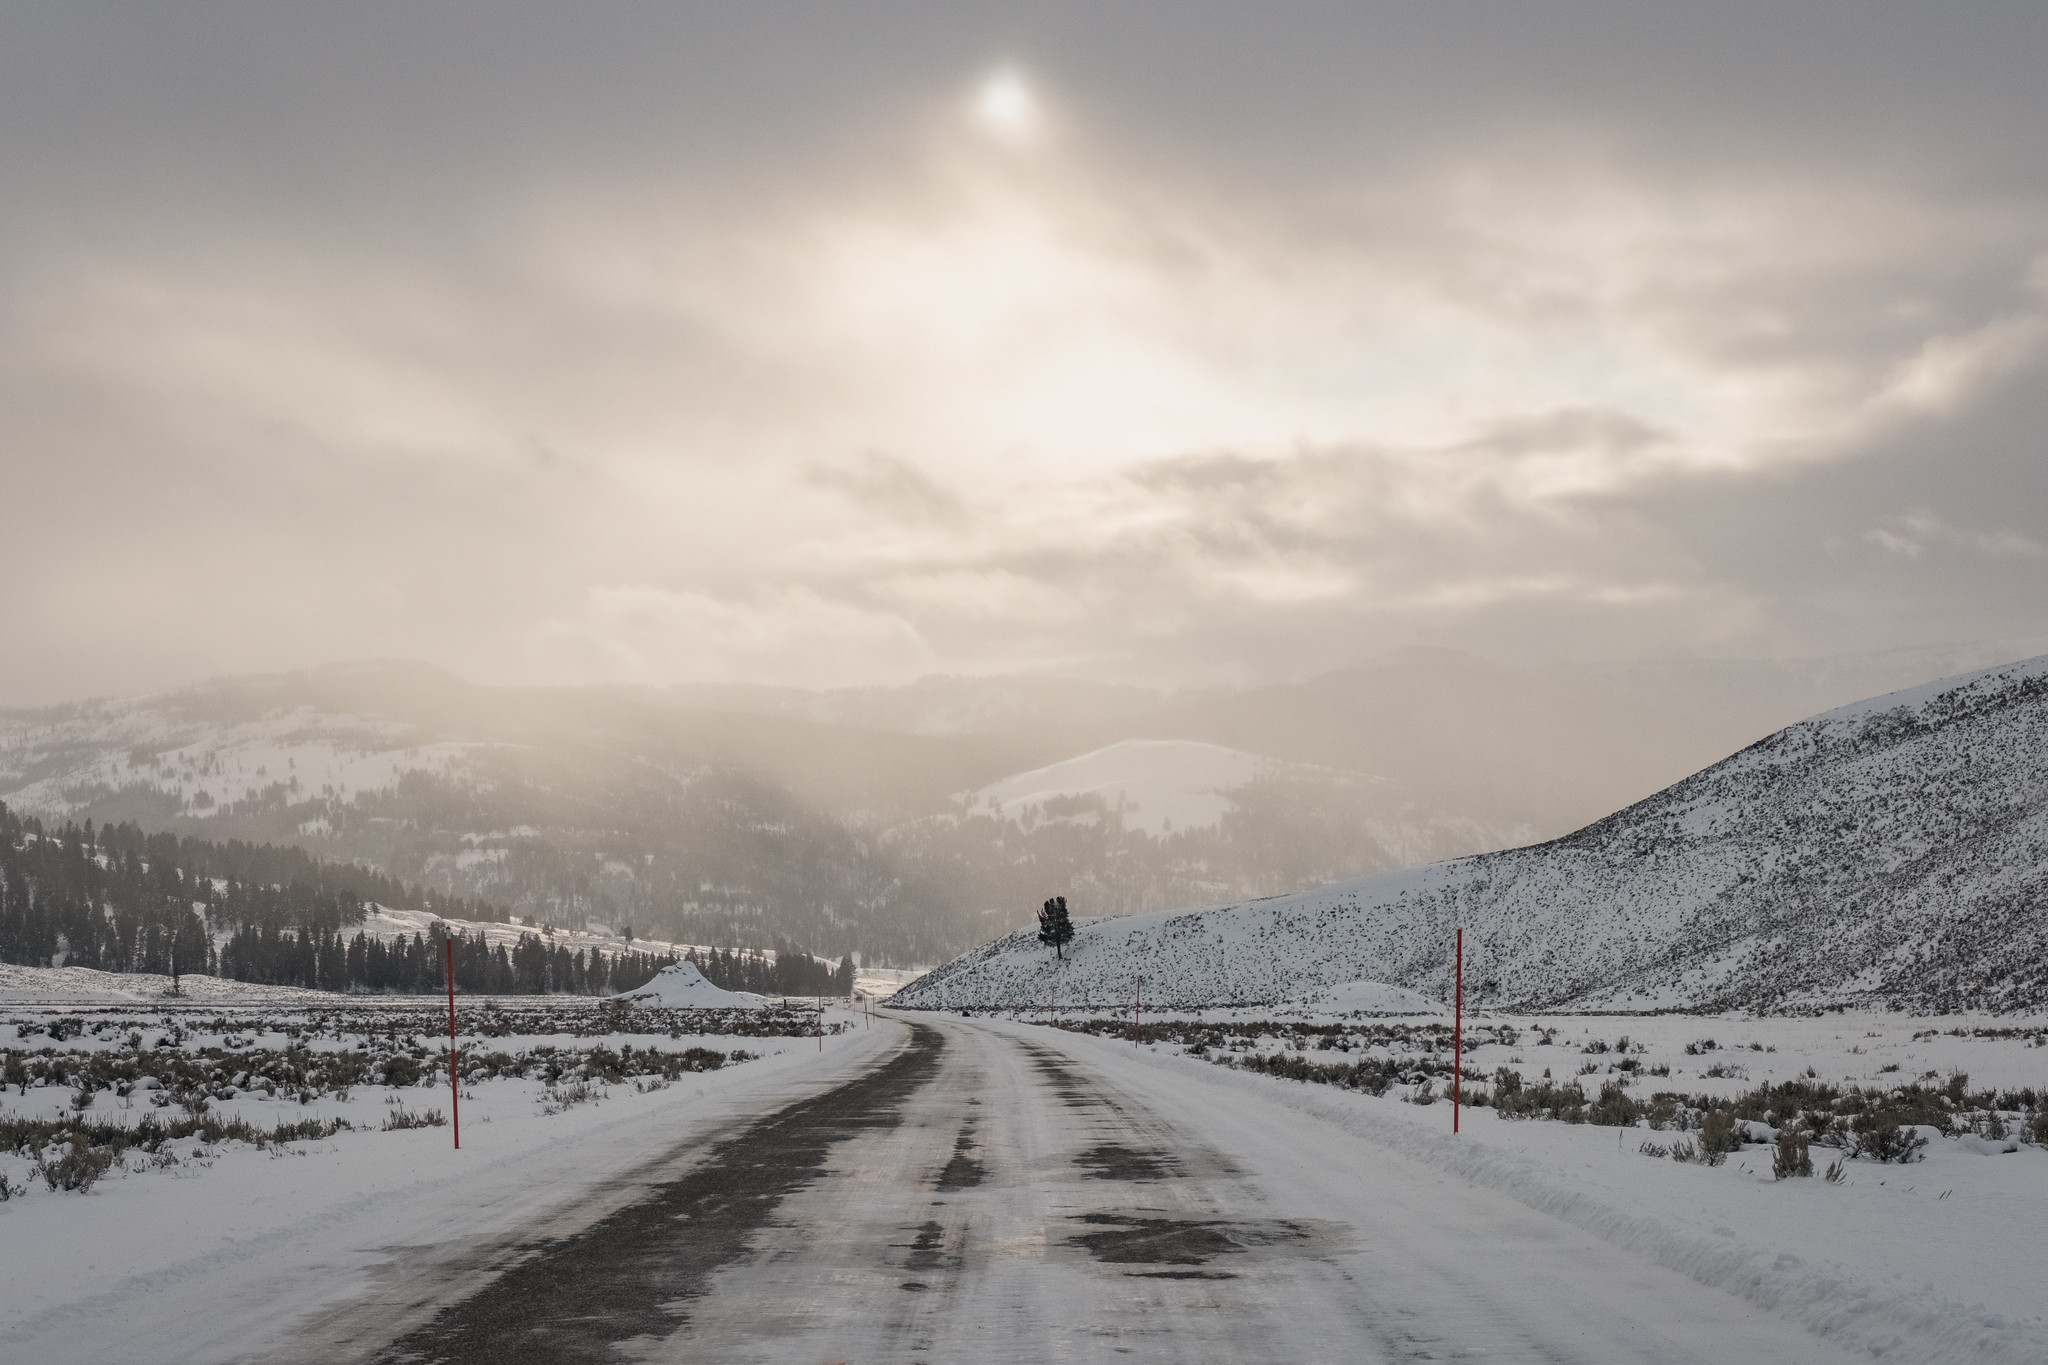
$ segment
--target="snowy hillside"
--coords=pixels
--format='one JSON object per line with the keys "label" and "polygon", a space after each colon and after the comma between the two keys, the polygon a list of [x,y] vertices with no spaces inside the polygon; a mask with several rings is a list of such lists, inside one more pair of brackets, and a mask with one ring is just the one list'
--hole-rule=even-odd
{"label": "snowy hillside", "polygon": [[1057,990],[1068,1003],[1121,1004],[1142,975],[1147,998],[1162,1005],[1279,1002],[1355,980],[1382,980],[1446,999],[1453,929],[1465,929],[1467,1003],[1504,1007],[1801,1009],[1845,1003],[1928,1010],[2038,1008],[2048,1003],[2048,656],[1862,701],[1790,727],[1644,801],[1552,843],[1483,855],[1216,910],[1084,921],[1062,967],[1027,928],[945,964],[899,994],[898,1004],[939,1007],[1040,1003]]}
{"label": "snowy hillside", "polygon": [[392,787],[409,773],[453,774],[478,744],[420,741],[414,728],[375,717],[328,713],[303,705],[245,717],[223,717],[144,699],[102,703],[61,716],[0,717],[0,788],[10,803],[25,809],[63,815],[108,792],[146,792],[168,811],[201,819],[322,797],[342,800]]}

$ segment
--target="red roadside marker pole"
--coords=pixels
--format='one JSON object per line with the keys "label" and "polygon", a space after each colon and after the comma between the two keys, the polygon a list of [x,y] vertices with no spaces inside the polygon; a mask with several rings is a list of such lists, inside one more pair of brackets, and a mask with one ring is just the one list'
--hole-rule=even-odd
{"label": "red roadside marker pole", "polygon": [[1453,1128],[1454,1134],[1459,1133],[1460,1105],[1462,1086],[1461,1059],[1462,1053],[1462,928],[1456,930],[1456,948],[1454,1025]]}
{"label": "red roadside marker pole", "polygon": [[1138,977],[1136,983],[1136,993],[1134,999],[1134,1046],[1141,1046],[1140,1021],[1142,998],[1142,977]]}
{"label": "red roadside marker pole", "polygon": [[459,1073],[456,1040],[456,1018],[454,1000],[454,965],[452,937],[444,938],[444,963],[448,997],[448,1021],[450,1046],[451,1122],[455,1150],[459,1150]]}

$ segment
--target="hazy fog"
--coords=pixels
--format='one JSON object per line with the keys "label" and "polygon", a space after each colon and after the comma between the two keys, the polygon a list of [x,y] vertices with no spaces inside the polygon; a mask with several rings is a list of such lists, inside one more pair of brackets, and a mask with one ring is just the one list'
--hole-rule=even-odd
{"label": "hazy fog", "polygon": [[35,703],[348,658],[417,656],[484,682],[887,684],[936,673],[1034,672],[1168,687],[1297,679],[1427,644],[1526,665],[1880,654],[2048,636],[2048,83],[2048,12],[2033,4],[942,6],[101,5],[69,1],[0,12],[0,704]]}

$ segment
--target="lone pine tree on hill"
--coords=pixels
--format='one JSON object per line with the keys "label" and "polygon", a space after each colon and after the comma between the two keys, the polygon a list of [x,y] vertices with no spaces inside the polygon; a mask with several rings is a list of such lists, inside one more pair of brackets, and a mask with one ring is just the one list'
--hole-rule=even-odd
{"label": "lone pine tree on hill", "polygon": [[1063,946],[1072,940],[1075,934],[1064,896],[1057,896],[1046,901],[1039,915],[1039,941],[1043,944],[1054,948],[1057,956],[1063,959]]}

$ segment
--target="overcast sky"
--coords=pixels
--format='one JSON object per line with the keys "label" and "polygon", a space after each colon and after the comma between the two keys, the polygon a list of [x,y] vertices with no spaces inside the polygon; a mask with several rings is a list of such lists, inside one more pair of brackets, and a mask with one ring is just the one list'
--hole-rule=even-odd
{"label": "overcast sky", "polygon": [[1510,660],[1825,655],[2048,633],[2048,6],[1982,4],[950,5],[60,4],[0,9],[0,703],[33,703],[353,658],[418,656],[485,682],[750,680],[820,686],[1024,670],[1172,685],[1302,677],[1422,643]]}

